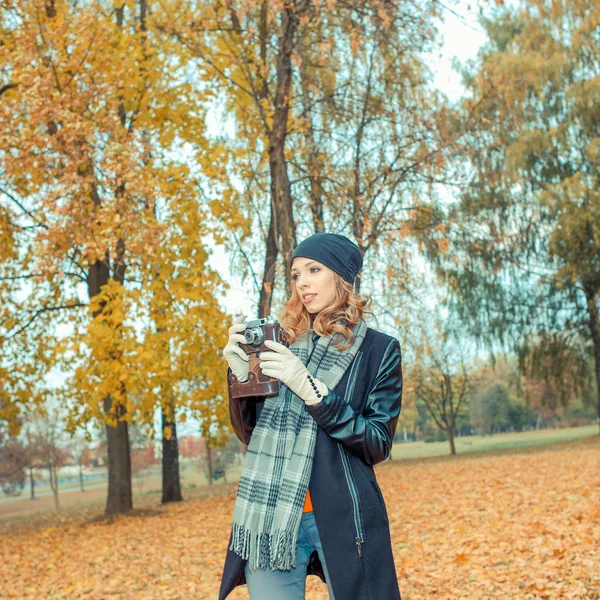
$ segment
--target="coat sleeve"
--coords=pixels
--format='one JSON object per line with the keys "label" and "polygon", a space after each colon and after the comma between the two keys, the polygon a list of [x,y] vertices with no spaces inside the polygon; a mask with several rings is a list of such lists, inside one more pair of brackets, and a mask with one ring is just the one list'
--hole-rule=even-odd
{"label": "coat sleeve", "polygon": [[306,407],[309,412],[324,431],[337,442],[341,443],[351,452],[363,460],[368,465],[374,465],[387,459],[389,455],[397,423],[400,413],[403,382],[400,343],[394,338],[386,348],[374,382],[370,390],[362,412],[357,412],[341,397],[331,390],[318,404]]}
{"label": "coat sleeve", "polygon": [[265,397],[261,396],[241,398],[231,398],[230,368],[227,373],[229,409],[231,425],[235,433],[242,443],[248,445],[254,428],[260,414]]}

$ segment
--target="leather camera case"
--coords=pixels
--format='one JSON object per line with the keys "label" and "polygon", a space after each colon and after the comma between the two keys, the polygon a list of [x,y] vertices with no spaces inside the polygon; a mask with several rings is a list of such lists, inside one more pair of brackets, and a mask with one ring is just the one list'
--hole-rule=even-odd
{"label": "leather camera case", "polygon": [[265,397],[274,396],[279,393],[279,380],[265,375],[261,372],[259,353],[265,351],[271,351],[263,342],[267,340],[272,340],[289,347],[284,330],[274,318],[266,318],[246,323],[247,329],[241,332],[243,336],[250,328],[262,330],[263,339],[261,343],[239,343],[239,347],[249,356],[249,376],[247,381],[241,382],[233,373],[229,373],[230,394],[232,398],[243,398],[253,396],[260,396]]}

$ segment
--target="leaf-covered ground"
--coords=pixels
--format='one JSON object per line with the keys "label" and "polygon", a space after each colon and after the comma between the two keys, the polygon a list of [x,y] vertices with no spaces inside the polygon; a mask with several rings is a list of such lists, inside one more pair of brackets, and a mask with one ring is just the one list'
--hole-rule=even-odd
{"label": "leaf-covered ground", "polygon": [[[600,599],[600,440],[596,440],[567,448],[518,454],[424,461],[420,463],[386,462],[375,469],[387,504],[402,600],[446,599]],[[112,521],[71,518],[56,526],[5,528],[0,543],[0,598],[24,600],[78,599],[95,600],[121,598],[147,600],[216,599],[234,504],[235,485],[228,485],[225,495],[188,501],[178,505],[154,508]],[[317,577],[308,578],[307,599],[327,599],[326,587]],[[248,598],[246,587],[239,588],[229,597],[233,600]]]}

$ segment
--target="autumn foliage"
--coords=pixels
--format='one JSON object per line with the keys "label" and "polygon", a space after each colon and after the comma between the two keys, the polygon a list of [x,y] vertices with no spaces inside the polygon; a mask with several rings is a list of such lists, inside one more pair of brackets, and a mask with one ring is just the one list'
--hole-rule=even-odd
{"label": "autumn foliage", "polygon": [[[428,461],[419,463],[387,462],[375,468],[387,506],[397,573],[403,597],[415,600],[436,598],[473,600],[497,598],[504,600],[589,600],[600,597],[600,582],[597,566],[600,560],[600,480],[598,472],[598,441],[586,442],[567,448],[511,455]],[[224,495],[148,510],[136,516],[98,521],[69,520],[59,528],[51,524],[2,537],[1,554],[0,596],[8,600],[59,599],[104,600],[125,596],[141,600],[215,598],[218,591],[235,499],[235,486],[224,487]],[[327,589],[317,577],[309,577],[307,599],[327,600]],[[247,598],[247,589],[243,586],[230,595],[233,600]]]}

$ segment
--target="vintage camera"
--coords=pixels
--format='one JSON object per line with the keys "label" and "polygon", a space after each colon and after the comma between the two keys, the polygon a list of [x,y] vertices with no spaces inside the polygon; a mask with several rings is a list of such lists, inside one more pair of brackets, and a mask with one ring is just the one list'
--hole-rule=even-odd
{"label": "vintage camera", "polygon": [[251,320],[245,323],[246,328],[242,333],[245,339],[246,343],[239,343],[239,347],[249,355],[249,376],[247,381],[241,383],[233,373],[229,374],[231,398],[239,398],[254,396],[273,396],[279,394],[279,381],[274,378],[265,376],[260,369],[260,360],[258,353],[271,350],[263,343],[267,340],[272,340],[289,347],[286,334],[275,317],[268,317],[261,319]]}

